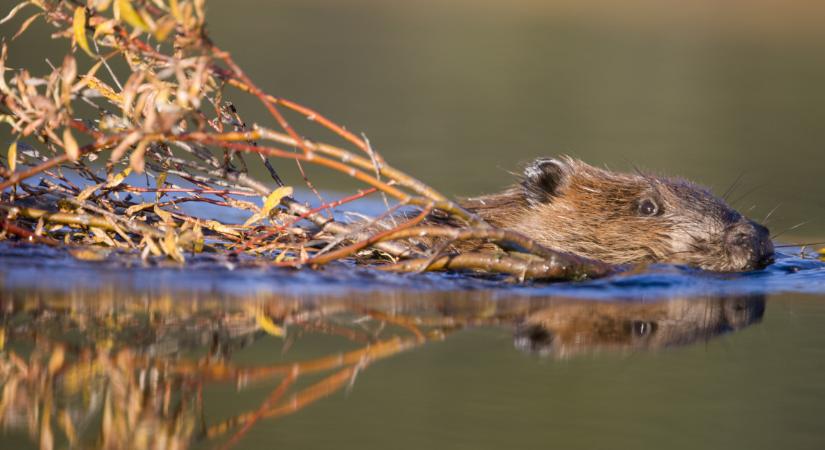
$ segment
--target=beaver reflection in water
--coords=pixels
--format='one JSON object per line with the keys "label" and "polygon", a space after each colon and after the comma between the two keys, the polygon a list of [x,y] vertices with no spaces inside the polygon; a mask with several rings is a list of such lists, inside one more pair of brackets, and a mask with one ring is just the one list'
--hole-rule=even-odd
{"label": "beaver reflection in water", "polygon": [[654,302],[631,302],[615,301],[609,302],[586,300],[563,302],[534,311],[526,316],[522,323],[517,326],[514,339],[515,347],[520,350],[541,355],[563,358],[582,353],[605,351],[649,350],[690,344],[698,341],[707,340],[722,334],[735,331],[761,321],[765,310],[765,297],[760,295],[749,296],[689,299],[685,298]]}
{"label": "beaver reflection in water", "polygon": [[774,252],[767,228],[745,217],[704,188],[685,180],[638,173],[618,173],[594,167],[569,157],[535,159],[525,170],[522,183],[497,194],[469,199],[462,206],[475,212],[494,226],[519,232],[550,248],[615,264],[661,262],[684,264],[715,271],[741,271],[763,268],[772,261]]}

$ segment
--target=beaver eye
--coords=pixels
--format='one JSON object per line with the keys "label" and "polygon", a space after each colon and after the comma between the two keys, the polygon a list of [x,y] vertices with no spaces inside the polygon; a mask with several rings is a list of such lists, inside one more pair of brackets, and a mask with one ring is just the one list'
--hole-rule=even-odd
{"label": "beaver eye", "polygon": [[660,209],[658,205],[654,201],[649,199],[644,199],[639,205],[639,213],[644,216],[652,216],[660,214]]}
{"label": "beaver eye", "polygon": [[656,327],[655,323],[647,321],[632,321],[632,331],[634,336],[639,337],[646,337],[653,333]]}

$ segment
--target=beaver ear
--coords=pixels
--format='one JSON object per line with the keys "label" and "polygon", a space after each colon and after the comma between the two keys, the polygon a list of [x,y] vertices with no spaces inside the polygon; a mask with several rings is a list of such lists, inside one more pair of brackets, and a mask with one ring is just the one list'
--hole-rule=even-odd
{"label": "beaver ear", "polygon": [[529,203],[534,204],[543,203],[550,200],[559,193],[562,184],[567,174],[567,166],[564,162],[557,159],[549,158],[541,158],[535,160],[526,167],[524,173],[524,179],[522,182],[525,197]]}

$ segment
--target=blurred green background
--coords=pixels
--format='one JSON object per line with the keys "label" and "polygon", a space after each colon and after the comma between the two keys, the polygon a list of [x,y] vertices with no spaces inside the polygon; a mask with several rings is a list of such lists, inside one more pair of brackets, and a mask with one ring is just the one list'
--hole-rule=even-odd
{"label": "blurred green background", "polygon": [[[717,2],[709,0],[693,2],[633,0],[627,2],[518,0],[505,2],[459,0],[392,2],[372,0],[242,0],[208,2],[209,33],[266,91],[310,106],[357,132],[364,132],[390,162],[450,195],[463,196],[494,191],[511,182],[511,173],[536,156],[566,153],[596,164],[624,170],[638,167],[660,173],[677,174],[708,185],[721,195],[741,174],[742,180],[731,197],[736,207],[758,220],[779,204],[769,223],[775,233],[805,220],[809,223],[781,237],[785,241],[814,240],[825,235],[825,184],[820,181],[825,139],[825,35],[823,2],[766,0]],[[44,56],[65,50],[65,41],[51,42],[34,28],[13,45],[9,65],[45,69]],[[273,125],[264,111],[248,99],[233,94],[245,118]],[[351,185],[316,168],[309,168],[310,178],[325,189],[343,189]],[[291,118],[310,137],[327,137],[302,118]],[[8,37],[27,13],[0,29]]]}

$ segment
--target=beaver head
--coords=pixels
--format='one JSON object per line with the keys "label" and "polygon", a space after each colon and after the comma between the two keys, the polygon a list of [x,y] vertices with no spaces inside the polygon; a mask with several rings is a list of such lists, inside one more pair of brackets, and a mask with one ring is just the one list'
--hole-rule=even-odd
{"label": "beaver head", "polygon": [[594,167],[570,157],[537,159],[527,166],[521,183],[501,193],[469,200],[465,205],[495,226],[514,230],[533,238],[547,247],[615,264],[657,262],[684,264],[715,271],[739,271],[763,268],[773,259],[773,248],[767,228],[745,217],[704,188],[686,180],[639,173],[619,173]]}

